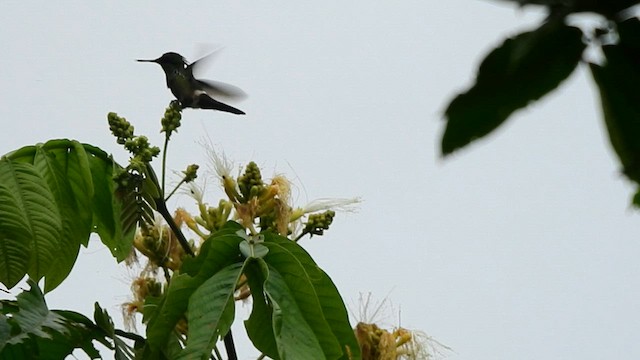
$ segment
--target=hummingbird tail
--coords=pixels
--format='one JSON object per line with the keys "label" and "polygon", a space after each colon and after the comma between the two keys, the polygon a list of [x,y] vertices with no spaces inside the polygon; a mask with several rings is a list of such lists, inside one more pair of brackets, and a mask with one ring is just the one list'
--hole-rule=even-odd
{"label": "hummingbird tail", "polygon": [[223,111],[244,116],[245,112],[244,112],[236,108],[218,101],[205,94],[200,94],[197,98],[195,102],[196,105],[192,107],[195,107],[205,109],[210,109]]}

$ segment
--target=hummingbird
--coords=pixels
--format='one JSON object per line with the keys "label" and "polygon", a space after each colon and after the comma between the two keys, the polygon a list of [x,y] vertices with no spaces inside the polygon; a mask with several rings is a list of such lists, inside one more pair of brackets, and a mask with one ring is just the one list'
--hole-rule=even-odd
{"label": "hummingbird", "polygon": [[167,52],[160,57],[152,60],[138,59],[137,62],[151,62],[159,64],[165,73],[167,86],[180,103],[183,109],[187,108],[210,109],[228,112],[236,114],[245,114],[244,112],[236,108],[216,100],[212,96],[227,98],[242,98],[246,96],[242,90],[234,86],[220,82],[207,80],[195,79],[193,72],[198,66],[202,64],[202,60],[208,58],[211,54],[197,60],[192,63],[188,63],[182,55],[174,52]]}

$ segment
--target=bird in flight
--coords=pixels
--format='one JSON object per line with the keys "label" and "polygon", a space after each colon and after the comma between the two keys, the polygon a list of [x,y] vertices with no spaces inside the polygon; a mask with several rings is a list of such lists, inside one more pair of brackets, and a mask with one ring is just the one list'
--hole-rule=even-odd
{"label": "bird in flight", "polygon": [[213,97],[229,99],[238,99],[246,97],[246,94],[240,89],[234,86],[220,82],[207,80],[196,79],[193,73],[211,54],[197,60],[192,63],[188,63],[182,55],[174,52],[167,52],[160,57],[152,60],[138,59],[137,62],[151,62],[159,64],[165,73],[167,86],[179,102],[183,108],[212,109],[237,114],[246,114],[243,111],[214,99]]}

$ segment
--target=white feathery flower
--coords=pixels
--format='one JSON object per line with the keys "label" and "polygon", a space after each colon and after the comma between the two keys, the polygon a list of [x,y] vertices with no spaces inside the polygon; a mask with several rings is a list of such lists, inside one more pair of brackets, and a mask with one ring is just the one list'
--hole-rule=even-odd
{"label": "white feathery flower", "polygon": [[206,183],[201,186],[196,183],[196,181],[193,181],[186,184],[189,190],[185,190],[185,194],[186,193],[197,201],[198,204],[203,204],[204,202],[203,197],[204,199],[204,191],[206,184]]}
{"label": "white feathery flower", "polygon": [[322,198],[314,200],[310,202],[302,208],[304,213],[312,213],[320,211],[329,210],[334,210],[348,212],[355,212],[357,208],[356,204],[362,203],[362,199],[358,197],[353,198]]}
{"label": "white feathery flower", "polygon": [[206,142],[202,141],[200,144],[204,147],[208,158],[210,160],[208,164],[209,171],[214,172],[221,180],[229,177],[233,168],[233,163],[227,159],[224,153],[218,154],[215,150],[213,146],[210,141]]}

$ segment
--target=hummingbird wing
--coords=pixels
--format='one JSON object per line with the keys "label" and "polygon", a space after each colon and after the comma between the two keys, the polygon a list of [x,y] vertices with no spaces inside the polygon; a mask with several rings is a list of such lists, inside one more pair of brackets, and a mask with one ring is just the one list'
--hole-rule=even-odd
{"label": "hummingbird wing", "polygon": [[197,84],[210,96],[216,98],[227,100],[241,100],[247,97],[247,95],[244,91],[237,87],[229,84],[217,81],[205,80],[196,80]]}
{"label": "hummingbird wing", "polygon": [[212,51],[208,54],[203,56],[189,64],[189,68],[190,66],[196,74],[197,73],[201,72],[204,68],[209,67],[211,63],[215,58],[217,54],[221,49],[222,48],[218,48],[218,49]]}
{"label": "hummingbird wing", "polygon": [[[237,87],[223,82],[216,81],[195,79],[196,85],[208,94],[209,96],[226,100],[240,100],[246,98],[247,95],[244,91]],[[198,73],[200,73],[204,68],[208,66],[220,49],[217,49],[193,62],[187,66],[187,71],[190,71],[192,75],[196,78]]]}

